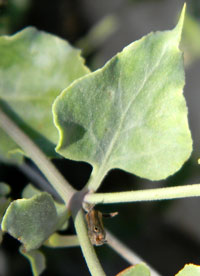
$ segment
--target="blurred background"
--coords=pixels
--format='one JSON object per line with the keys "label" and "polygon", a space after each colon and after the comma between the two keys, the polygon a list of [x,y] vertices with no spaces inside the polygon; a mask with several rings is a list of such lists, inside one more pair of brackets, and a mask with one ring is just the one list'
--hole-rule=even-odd
{"label": "blurred background", "polygon": [[[179,0],[60,0],[55,1],[47,0],[0,0],[0,34],[12,34],[25,27],[30,25],[59,36],[69,41],[74,46],[82,49],[88,67],[93,70],[103,66],[105,62],[127,45],[152,31],[172,29],[175,25],[179,14],[185,1]],[[111,220],[106,220],[105,224],[107,228],[133,250],[154,267],[164,276],[174,275],[187,263],[200,264],[200,218],[199,214],[200,198],[192,198],[158,202],[147,203],[117,204],[97,207],[102,211],[109,212],[119,211],[119,215]],[[197,161],[200,156],[200,77],[200,0],[187,1],[187,13],[181,46],[184,51],[186,74],[186,85],[184,91],[189,111],[189,121],[194,143],[194,149],[191,157],[178,173],[164,181],[156,182],[148,181],[119,170],[112,170],[101,185],[101,192],[143,189],[158,187],[199,183],[200,175],[200,168]],[[90,275],[79,248],[61,249],[51,249],[43,247],[42,250],[47,258],[47,268],[43,275],[55,275],[60,276],[65,275]],[[28,261],[18,253],[19,242],[6,235],[0,249],[0,276],[32,275]],[[81,189],[89,177],[91,170],[90,165],[84,163],[65,160],[55,160],[53,161],[75,188]],[[0,180],[8,183],[12,188],[11,196],[15,199],[20,198],[22,189],[30,180],[16,167],[0,163]],[[107,275],[114,275],[129,265],[106,245],[96,248],[97,252]],[[74,233],[73,224],[65,233]],[[17,185],[13,185],[13,181],[17,179]]]}

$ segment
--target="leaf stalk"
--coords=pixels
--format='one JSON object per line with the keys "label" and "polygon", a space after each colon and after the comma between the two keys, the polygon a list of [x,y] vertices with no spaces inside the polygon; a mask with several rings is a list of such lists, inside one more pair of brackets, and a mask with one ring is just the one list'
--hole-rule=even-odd
{"label": "leaf stalk", "polygon": [[117,192],[109,193],[97,193],[89,194],[89,193],[85,196],[84,201],[90,204],[99,204],[103,203],[107,204],[114,203],[137,202],[142,201],[148,201],[167,200],[171,199],[184,198],[200,196],[200,184],[193,184],[191,185],[177,186],[152,189],[148,189],[135,191]]}

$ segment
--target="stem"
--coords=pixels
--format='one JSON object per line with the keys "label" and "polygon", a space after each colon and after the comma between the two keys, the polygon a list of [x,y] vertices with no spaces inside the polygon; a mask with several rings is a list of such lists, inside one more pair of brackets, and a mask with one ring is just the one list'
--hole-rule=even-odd
{"label": "stem", "polygon": [[82,251],[91,274],[91,275],[96,276],[106,276],[105,272],[104,272],[98,259],[95,251],[94,248],[91,243],[88,236],[87,230],[84,219],[84,215],[82,210],[79,210],[77,214],[74,216],[73,214],[74,219],[74,223],[78,237]]}
{"label": "stem", "polygon": [[85,196],[84,201],[90,204],[109,203],[121,203],[130,202],[147,201],[151,201],[171,199],[184,198],[191,197],[200,196],[200,184],[195,184],[191,185],[177,186],[164,188],[150,189],[135,191],[120,192],[108,193],[99,193],[89,194],[89,193]]}
{"label": "stem", "polygon": [[30,158],[34,161],[37,166],[42,172],[51,184],[67,205],[71,197],[74,193],[75,191],[72,186],[68,183],[56,168],[47,158],[43,153],[23,131],[0,109],[0,125],[5,132],[19,145]]}
{"label": "stem", "polygon": [[[106,229],[106,237],[108,241],[108,245],[113,249],[122,257],[131,264],[136,265],[134,264],[141,263],[141,262],[148,263],[145,261],[141,258],[135,253],[132,251],[120,241],[108,231]],[[151,272],[151,276],[160,276],[160,274],[156,271],[148,264],[147,264]]]}
{"label": "stem", "polygon": [[101,184],[104,178],[109,170],[109,169],[105,167],[107,166],[102,165],[100,168],[94,167],[93,166],[93,170],[89,179],[88,183],[85,185],[84,190],[89,190],[93,192],[97,190]]}
{"label": "stem", "polygon": [[56,233],[55,233],[53,234],[52,234],[44,244],[44,245],[52,248],[71,247],[77,246],[81,245],[79,243],[78,237],[75,235],[60,235]]}

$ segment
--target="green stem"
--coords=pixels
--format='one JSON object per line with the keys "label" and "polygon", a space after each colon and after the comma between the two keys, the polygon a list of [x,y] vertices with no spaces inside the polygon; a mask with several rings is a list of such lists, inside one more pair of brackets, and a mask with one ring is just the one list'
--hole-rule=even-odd
{"label": "green stem", "polygon": [[87,230],[84,219],[84,215],[82,210],[79,210],[77,214],[75,215],[74,219],[74,223],[78,237],[82,251],[89,269],[92,276],[106,276],[105,272],[104,272],[98,259],[95,251],[94,248],[91,243],[88,236]]}
{"label": "green stem", "polygon": [[97,190],[101,184],[104,178],[109,170],[106,166],[105,167],[103,163],[102,166],[100,168],[94,167],[93,166],[93,170],[89,179],[88,183],[85,185],[84,190],[86,190],[86,189],[93,192]]}
{"label": "green stem", "polygon": [[55,234],[52,234],[44,244],[44,245],[52,248],[71,247],[77,246],[81,245],[79,243],[78,237],[75,235],[60,235],[57,233],[53,233]]}
{"label": "green stem", "polygon": [[65,179],[59,172],[56,168],[47,158],[39,148],[32,141],[0,108],[0,125],[5,132],[14,140],[35,163],[51,184],[67,205],[68,205],[70,199],[74,193],[75,191],[73,188]]}
{"label": "green stem", "polygon": [[135,191],[120,192],[108,193],[99,193],[89,194],[89,193],[85,196],[84,201],[90,204],[109,203],[121,203],[130,202],[147,201],[151,201],[171,199],[183,198],[200,196],[200,184],[192,184],[194,185],[177,186],[164,188],[150,189]]}

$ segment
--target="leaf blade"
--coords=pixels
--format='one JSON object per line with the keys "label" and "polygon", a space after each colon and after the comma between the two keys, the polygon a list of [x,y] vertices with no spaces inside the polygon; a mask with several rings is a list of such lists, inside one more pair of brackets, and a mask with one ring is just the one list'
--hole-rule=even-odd
{"label": "leaf blade", "polygon": [[[74,80],[88,73],[89,69],[84,64],[84,62],[80,55],[80,50],[75,49],[67,42],[55,36],[38,30],[32,27],[29,27],[12,36],[4,36],[0,37],[0,53],[1,57],[0,64],[0,92],[1,106],[11,117],[35,142],[49,157],[57,156],[54,149],[57,141],[57,133],[52,121],[51,105],[58,94]],[[17,148],[16,144],[0,129],[1,143],[0,154],[9,158],[8,151],[11,152]]]}
{"label": "leaf blade", "polygon": [[23,248],[23,246],[21,246],[19,250],[22,255],[27,258],[30,263],[32,271],[34,276],[38,276],[42,274],[46,267],[46,262],[44,254],[38,250],[32,250],[28,252],[26,252]]}
{"label": "leaf blade", "polygon": [[145,263],[142,263],[132,266],[129,267],[117,274],[116,276],[150,276],[150,271],[146,264]]}
{"label": "leaf blade", "polygon": [[33,250],[39,248],[43,243],[52,233],[56,231],[59,226],[59,218],[52,197],[48,193],[44,192],[27,199],[19,199],[12,202],[7,209],[2,221],[1,227],[4,232],[7,232],[15,238],[22,242],[27,252],[28,251]]}
{"label": "leaf blade", "polygon": [[[65,90],[55,101],[53,107],[54,121],[60,135],[57,151],[66,158],[88,162],[93,165],[95,171],[100,171],[105,175],[107,171],[113,168],[119,168],[145,178],[156,180],[163,179],[177,171],[190,156],[192,148],[192,142],[187,119],[187,107],[182,92],[184,84],[184,75],[182,55],[178,48],[181,34],[184,16],[184,8],[179,22],[175,28],[170,31],[152,33],[131,44],[113,58],[102,68],[76,81]],[[94,188],[92,183],[90,188]]]}
{"label": "leaf blade", "polygon": [[200,273],[200,266],[198,265],[190,264],[186,264],[183,269],[179,271],[176,275],[177,276],[198,276]]}

